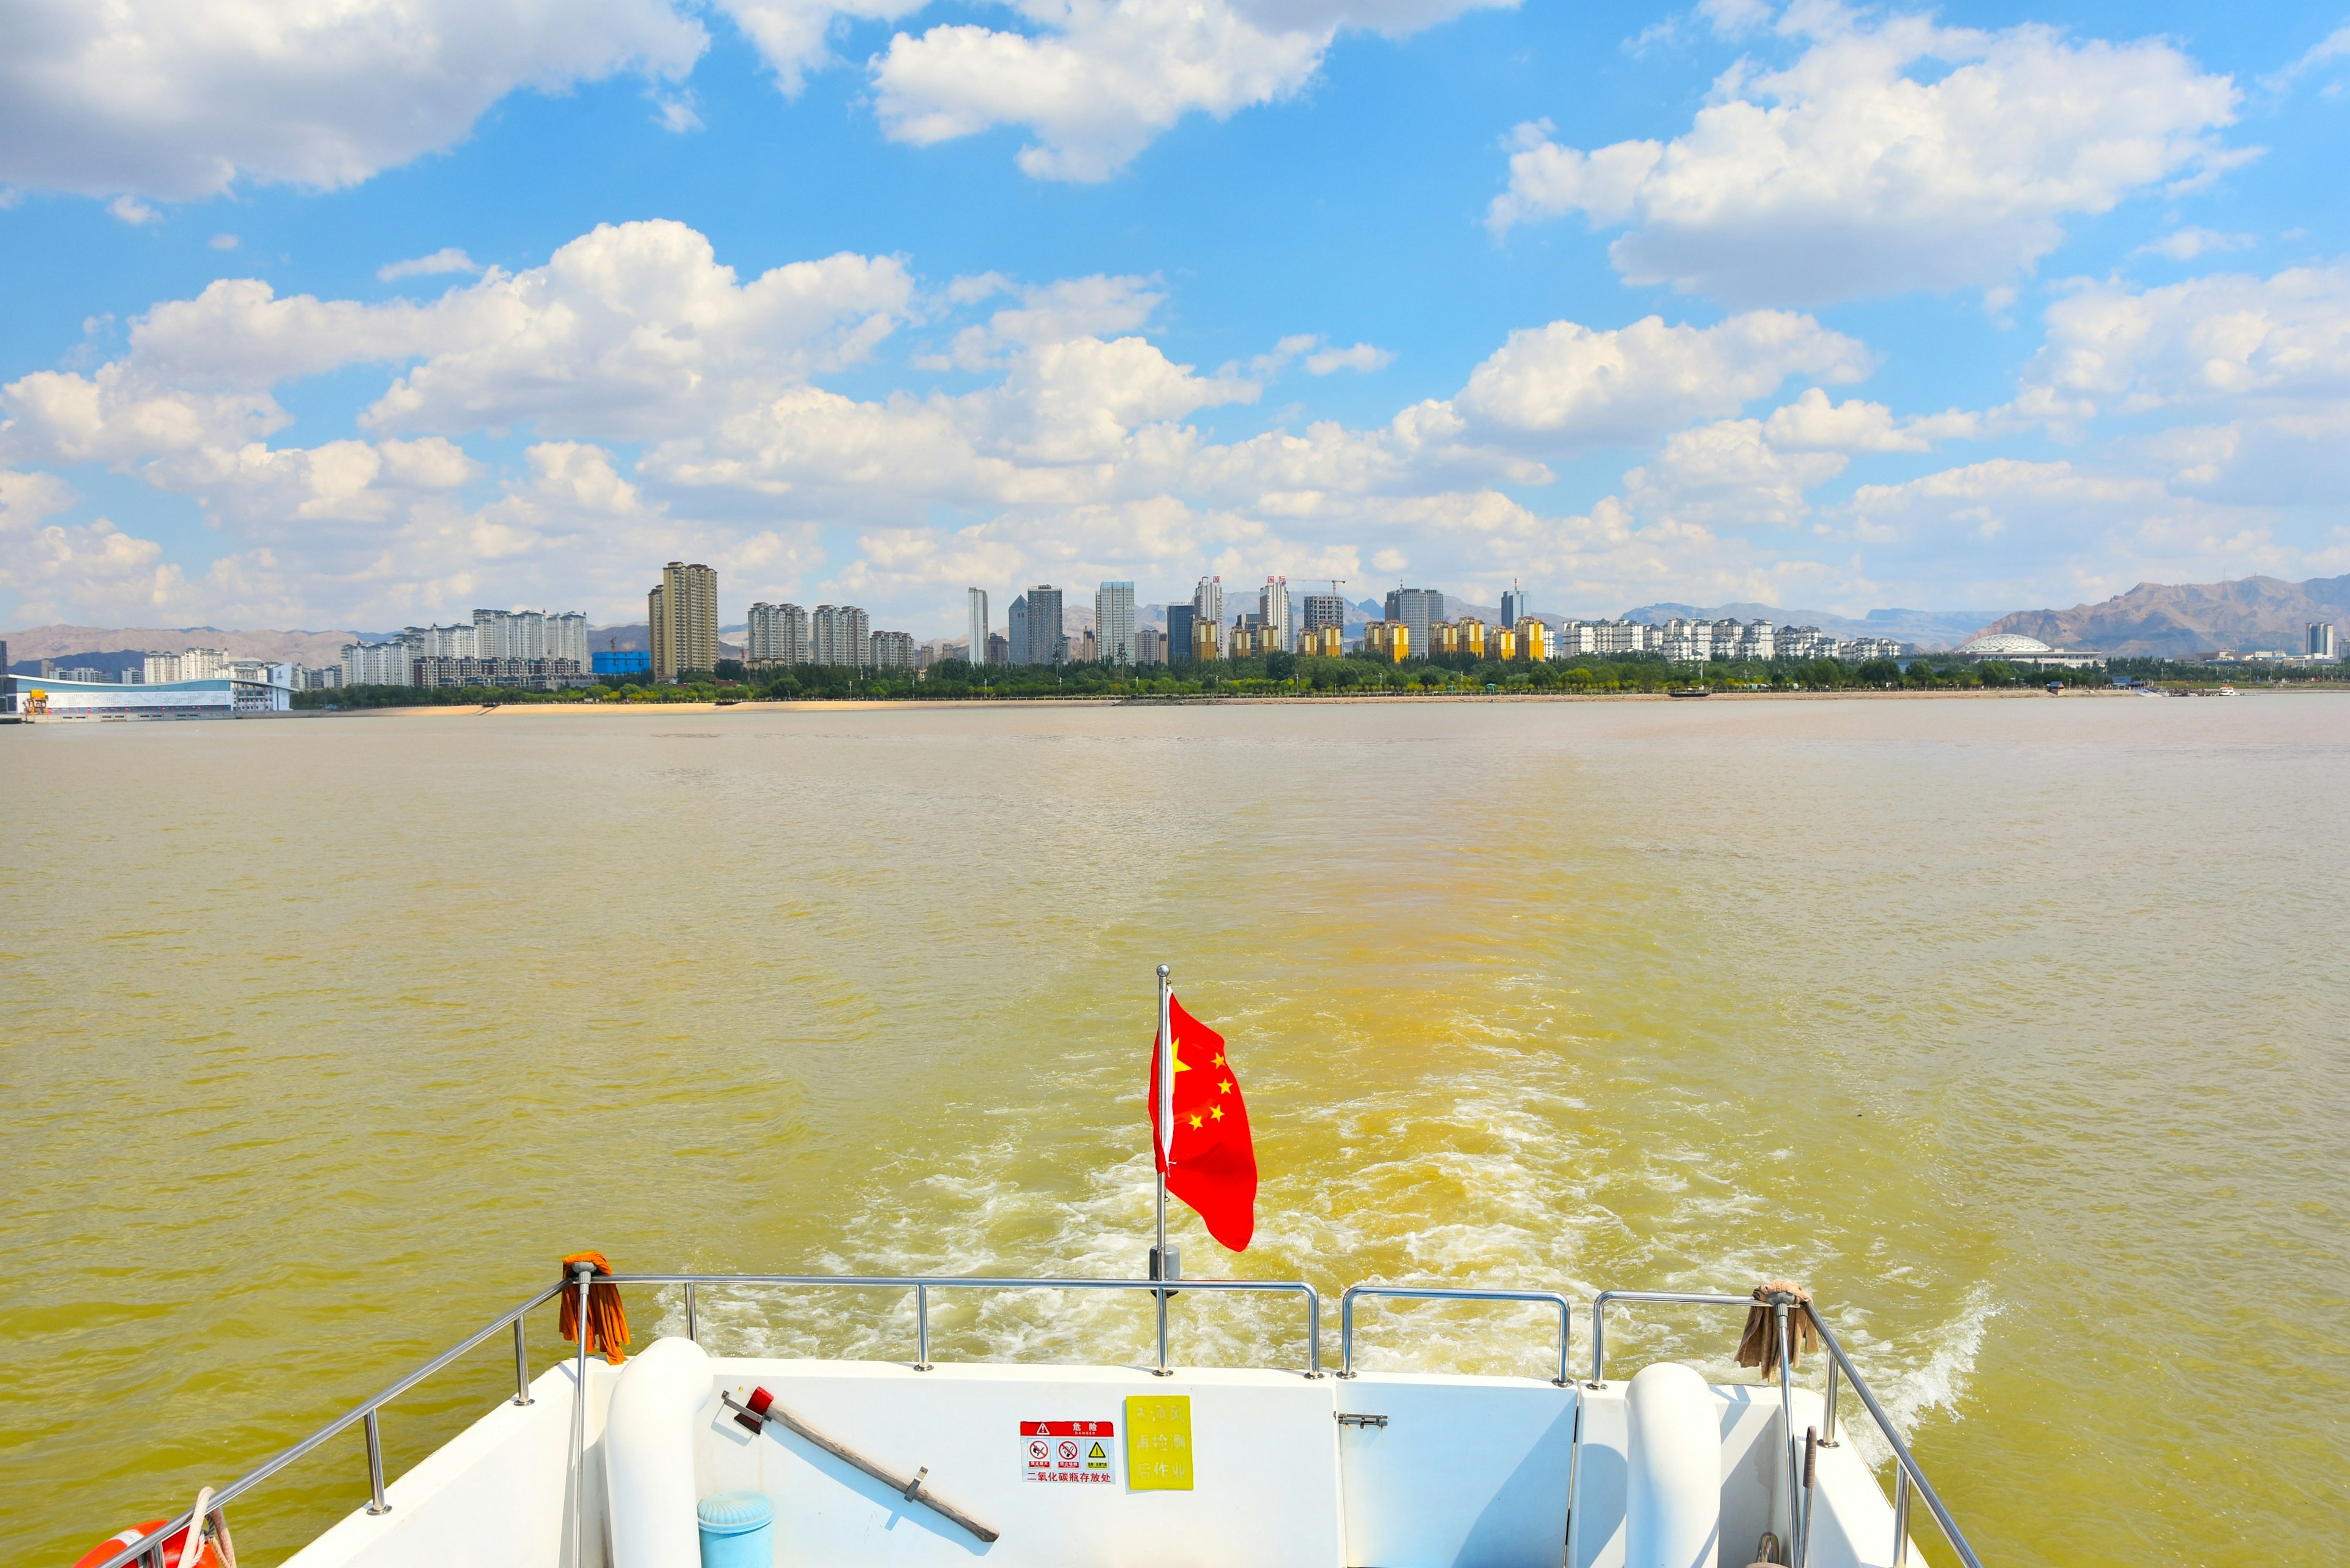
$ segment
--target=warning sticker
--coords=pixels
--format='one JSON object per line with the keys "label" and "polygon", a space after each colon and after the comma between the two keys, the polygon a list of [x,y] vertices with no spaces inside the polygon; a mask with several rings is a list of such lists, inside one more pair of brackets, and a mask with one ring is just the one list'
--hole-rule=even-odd
{"label": "warning sticker", "polygon": [[1117,1424],[1107,1420],[1023,1420],[1020,1425],[1024,1480],[1031,1482],[1116,1485]]}

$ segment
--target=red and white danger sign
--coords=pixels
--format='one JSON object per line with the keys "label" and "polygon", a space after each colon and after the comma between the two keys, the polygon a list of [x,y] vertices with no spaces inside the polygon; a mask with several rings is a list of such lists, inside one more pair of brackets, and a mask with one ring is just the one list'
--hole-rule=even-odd
{"label": "red and white danger sign", "polygon": [[1024,1480],[1033,1482],[1115,1485],[1117,1444],[1113,1420],[1023,1420],[1020,1425]]}

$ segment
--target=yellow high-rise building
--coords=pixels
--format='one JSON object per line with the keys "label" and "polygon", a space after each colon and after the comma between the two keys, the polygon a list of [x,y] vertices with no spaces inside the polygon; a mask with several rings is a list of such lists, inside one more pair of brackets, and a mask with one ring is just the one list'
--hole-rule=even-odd
{"label": "yellow high-rise building", "polygon": [[1478,659],[1485,658],[1488,645],[1487,628],[1482,621],[1475,618],[1463,618],[1454,624],[1460,651]]}
{"label": "yellow high-rise building", "polygon": [[648,603],[651,670],[657,680],[675,680],[681,673],[713,671],[718,660],[718,618],[714,571],[705,565],[671,561],[664,567],[660,582],[649,593]]}
{"label": "yellow high-rise building", "polygon": [[1196,660],[1212,662],[1220,658],[1218,644],[1218,628],[1215,622],[1202,618],[1198,618],[1193,621],[1191,658]]}
{"label": "yellow high-rise building", "polygon": [[1503,662],[1509,662],[1518,657],[1518,635],[1511,628],[1497,629],[1488,640],[1487,647],[1492,658]]}
{"label": "yellow high-rise building", "polygon": [[1520,658],[1529,662],[1545,662],[1555,656],[1555,633],[1547,624],[1529,616],[1521,618],[1516,624],[1515,629]]}
{"label": "yellow high-rise building", "polygon": [[1408,624],[1399,620],[1369,622],[1366,625],[1364,648],[1367,652],[1399,664],[1410,657],[1410,637]]}

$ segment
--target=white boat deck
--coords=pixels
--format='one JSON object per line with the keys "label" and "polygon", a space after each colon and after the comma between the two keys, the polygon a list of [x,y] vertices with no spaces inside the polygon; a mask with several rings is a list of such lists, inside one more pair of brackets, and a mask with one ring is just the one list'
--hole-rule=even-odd
{"label": "white boat deck", "polygon": [[[1538,1379],[1364,1372],[1348,1379],[1261,1370],[1188,1368],[1161,1378],[1144,1367],[962,1365],[916,1372],[909,1364],[712,1357],[708,1395],[678,1440],[689,1447],[695,1495],[754,1489],[775,1502],[774,1563],[796,1568],[912,1568],[984,1562],[993,1568],[1627,1568],[1627,1383],[1564,1387]],[[690,1568],[691,1562],[613,1563],[608,1418],[622,1369],[589,1362],[586,1525],[576,1566],[569,1543],[574,1365],[537,1377],[531,1407],[503,1404],[387,1489],[388,1512],[358,1510],[288,1562],[287,1568],[406,1568],[477,1563],[490,1568]],[[1718,1386],[1721,1521],[1714,1564],[1745,1568],[1764,1532],[1789,1539],[1781,1401],[1776,1388]],[[1809,1563],[1818,1568],[1883,1568],[1892,1563],[1892,1508],[1850,1441],[1821,1451]],[[826,1436],[909,1475],[927,1466],[926,1487],[1000,1533],[989,1543],[779,1427],[747,1432],[718,1397],[759,1388]],[[1134,1490],[1127,1469],[1127,1397],[1188,1397],[1196,1467],[1190,1490]],[[1113,1480],[1106,1484],[1039,1484],[1025,1477],[1022,1421],[1108,1423]],[[1819,1396],[1795,1390],[1798,1425],[1822,1422]],[[1340,1413],[1386,1417],[1386,1426],[1339,1423]]]}

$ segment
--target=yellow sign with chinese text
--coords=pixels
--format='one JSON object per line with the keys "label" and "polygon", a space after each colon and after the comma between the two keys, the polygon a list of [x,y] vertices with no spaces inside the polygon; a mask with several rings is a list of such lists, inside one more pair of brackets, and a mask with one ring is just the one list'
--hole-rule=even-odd
{"label": "yellow sign with chinese text", "polygon": [[1129,1396],[1126,1401],[1128,1479],[1130,1490],[1193,1490],[1193,1457],[1189,1396]]}

